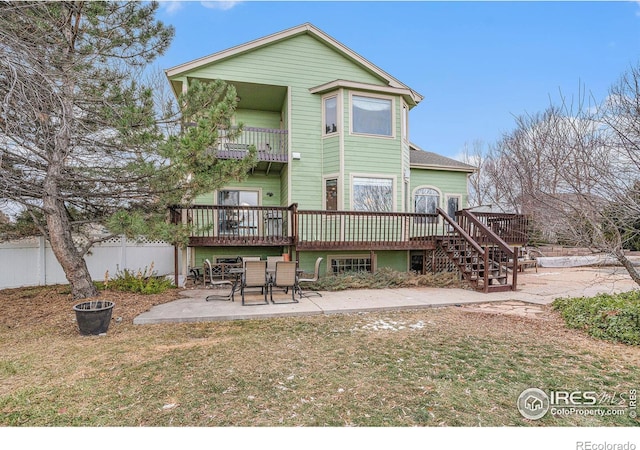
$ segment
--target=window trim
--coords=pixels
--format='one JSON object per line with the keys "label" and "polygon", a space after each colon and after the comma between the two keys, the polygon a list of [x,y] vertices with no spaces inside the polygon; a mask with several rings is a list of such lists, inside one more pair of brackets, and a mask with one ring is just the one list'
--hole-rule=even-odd
{"label": "window trim", "polygon": [[[257,193],[257,197],[258,203],[256,206],[262,206],[263,188],[261,187],[231,187],[228,186],[221,188],[214,191],[214,205],[219,206],[224,206],[219,203],[219,196],[220,192],[225,191],[234,191],[253,192]],[[214,232],[214,236],[221,236],[225,234],[220,230],[221,212],[216,209],[213,214]],[[262,229],[262,224],[258,222],[257,227],[258,234]]]}
{"label": "window trim", "polygon": [[409,143],[409,108],[406,102],[402,101],[401,104],[401,132],[402,140]]}
{"label": "window trim", "polygon": [[332,261],[338,259],[370,259],[371,274],[376,272],[377,268],[377,254],[365,253],[355,253],[353,254],[327,254],[327,259],[326,274],[332,275],[336,275],[332,270]]}
{"label": "window trim", "polygon": [[[364,211],[362,210],[356,210],[354,207],[354,178],[370,178],[391,180],[392,194],[391,192],[392,197],[391,210],[388,212],[393,212],[397,210],[397,204],[396,200],[397,186],[396,175],[384,174],[358,173],[350,173],[350,211]],[[380,212],[386,212],[384,211],[377,211]]]}
{"label": "window trim", "polygon": [[[341,128],[341,113],[340,115],[341,107],[340,96],[338,92],[335,92],[322,96],[321,100],[322,102],[322,113],[321,128],[322,126],[321,134],[323,138],[328,137],[332,137],[340,134]],[[326,132],[326,101],[332,98],[336,98],[336,131],[330,132]]]}
{"label": "window trim", "polygon": [[[396,125],[396,100],[393,96],[380,95],[349,91],[349,135],[389,139],[395,139],[397,134]],[[390,135],[355,132],[353,128],[354,110],[353,105],[354,107],[353,96],[382,100],[388,100],[391,104],[391,133]]]}
{"label": "window trim", "polygon": [[262,206],[263,188],[261,187],[224,187],[214,191],[214,205],[220,205],[219,200],[219,193],[223,191],[234,191],[255,192],[258,194],[258,204],[254,206]]}
{"label": "window trim", "polygon": [[342,192],[339,174],[329,174],[323,176],[322,187],[322,198],[323,206],[324,210],[327,210],[326,197],[327,195],[326,184],[328,180],[336,180],[336,209],[337,211],[341,210],[341,190]]}
{"label": "window trim", "polygon": [[417,191],[423,189],[430,189],[435,190],[438,194],[438,206],[436,207],[442,208],[442,204],[443,196],[442,190],[436,187],[437,186],[427,185],[422,185],[415,187],[412,192],[412,202],[411,200],[412,206],[412,212],[417,213],[415,209],[415,200]]}
{"label": "window trim", "polygon": [[[442,208],[443,195],[442,190],[435,186],[429,185],[420,185],[413,189],[411,197],[411,209],[413,213],[421,214],[425,214],[427,213],[417,212],[415,208],[416,198],[417,191],[424,189],[432,189],[438,193],[438,201],[437,208]],[[438,223],[440,220],[439,216],[435,221],[429,223]],[[437,214],[437,210],[435,213]]]}

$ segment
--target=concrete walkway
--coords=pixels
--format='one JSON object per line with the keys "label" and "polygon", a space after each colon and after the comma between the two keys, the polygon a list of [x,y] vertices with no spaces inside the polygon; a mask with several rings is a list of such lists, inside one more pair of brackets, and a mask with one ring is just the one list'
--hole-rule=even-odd
{"label": "concrete walkway", "polygon": [[[485,294],[471,290],[434,288],[410,288],[371,290],[353,290],[334,292],[322,292],[322,297],[303,298],[297,303],[243,306],[238,292],[235,302],[225,301],[205,301],[205,297],[212,292],[207,289],[191,289],[182,291],[184,298],[154,307],[134,319],[134,324],[148,324],[178,322],[216,321],[278,317],[426,308],[489,303],[512,308],[519,304],[547,305],[559,297],[591,296],[603,292],[613,293],[631,290],[637,287],[624,270],[618,267],[586,267],[582,268],[539,268],[537,273],[531,269],[518,275],[518,291]],[[279,302],[291,301],[290,295],[274,292],[274,301]],[[261,302],[262,295],[254,294],[246,298],[252,302]]]}

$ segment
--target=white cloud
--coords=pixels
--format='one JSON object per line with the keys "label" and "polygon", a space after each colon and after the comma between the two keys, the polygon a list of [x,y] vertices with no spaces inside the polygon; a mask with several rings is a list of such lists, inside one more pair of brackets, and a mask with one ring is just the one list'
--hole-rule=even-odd
{"label": "white cloud", "polygon": [[161,3],[165,9],[167,13],[171,15],[176,13],[178,11],[183,8],[183,2],[179,1],[166,1]]}
{"label": "white cloud", "polygon": [[214,9],[223,10],[227,10],[231,9],[238,4],[243,2],[239,1],[233,1],[219,0],[214,1],[200,1],[201,5],[207,8]]}

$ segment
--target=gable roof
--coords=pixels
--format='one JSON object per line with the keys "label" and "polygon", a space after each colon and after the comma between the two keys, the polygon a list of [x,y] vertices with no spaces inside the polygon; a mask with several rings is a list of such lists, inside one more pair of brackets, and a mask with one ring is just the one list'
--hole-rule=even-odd
{"label": "gable roof", "polygon": [[476,171],[478,169],[474,166],[443,156],[432,152],[424,151],[412,143],[410,146],[410,167],[437,170],[447,170],[467,172],[471,173]]}
{"label": "gable roof", "polygon": [[396,88],[410,93],[412,99],[417,105],[424,97],[419,94],[380,68],[309,23],[301,25],[225,50],[175,66],[165,71],[167,77],[172,78],[206,65],[221,61],[228,58],[252,51],[259,48],[303,34],[308,35],[331,47],[336,51],[348,59],[386,82],[389,87]]}

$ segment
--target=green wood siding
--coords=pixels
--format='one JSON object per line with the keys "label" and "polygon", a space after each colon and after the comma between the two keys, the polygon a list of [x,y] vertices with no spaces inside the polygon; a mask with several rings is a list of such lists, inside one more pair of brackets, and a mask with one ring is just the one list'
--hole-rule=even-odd
{"label": "green wood siding", "polygon": [[[328,273],[332,273],[328,269],[331,257],[350,256],[359,256],[365,258],[369,258],[371,252],[363,251],[333,251],[327,252],[310,251],[306,252],[300,252],[299,257],[299,267],[305,270],[305,272],[313,273],[315,262],[318,257],[322,257],[323,260],[320,266],[320,276],[324,276]],[[376,251],[375,256],[378,268],[386,267],[401,272],[406,272],[408,268],[408,251]]]}
{"label": "green wood siding", "polygon": [[[242,182],[231,182],[220,189],[223,190],[231,190],[235,189],[250,190],[261,190],[260,203],[261,206],[281,206],[282,191],[281,190],[281,179],[280,175],[266,175],[261,173],[257,173],[248,176],[246,180]],[[212,205],[217,204],[217,198],[215,193],[207,193],[196,198],[194,203],[198,205]],[[266,196],[267,192],[273,193],[273,196]]]}
{"label": "green wood siding", "polygon": [[328,138],[323,138],[322,157],[323,155],[322,168],[324,174],[332,174],[340,172],[340,154],[339,139],[336,135]]}
{"label": "green wood siding", "polygon": [[[405,186],[405,173],[408,172],[410,173],[410,150],[409,143],[403,140],[402,145],[402,169],[401,171],[402,175],[399,182],[401,184],[403,193],[402,191],[401,195],[404,206],[401,211],[408,212],[412,212],[412,204],[410,184],[409,186]],[[407,192],[403,191],[406,189]]]}
{"label": "green wood siding", "polygon": [[216,258],[235,258],[239,256],[259,256],[263,259],[266,259],[266,256],[281,256],[283,251],[283,247],[276,247],[201,247],[195,247],[194,265],[197,267],[203,267],[205,259],[209,259],[212,263],[216,261]]}
{"label": "green wood siding", "polygon": [[280,112],[263,111],[243,109],[238,109],[236,112],[236,123],[242,123],[246,126],[262,128],[276,129],[280,129]]}
{"label": "green wood siding", "polygon": [[[299,152],[302,159],[290,162],[292,182],[290,203],[297,202],[303,209],[319,209],[323,208],[322,189],[323,164],[322,121],[322,109],[321,96],[309,93],[310,88],[339,79],[343,79],[384,86],[386,83],[370,72],[358,66],[325,44],[308,35],[301,35],[287,40],[278,42],[195,70],[189,73],[189,77],[214,79],[219,78],[232,82],[237,81],[267,85],[288,86],[290,110],[283,108],[288,123],[284,123],[290,134],[290,152]],[[326,169],[335,173],[335,147],[330,150],[333,161]],[[248,125],[253,125],[243,113],[237,116]],[[396,162],[393,171],[401,164]],[[396,113],[396,119],[400,116]]]}
{"label": "green wood siding", "polygon": [[467,207],[468,201],[467,172],[458,172],[438,170],[420,169],[412,168],[411,173],[410,192],[411,196],[410,203],[411,201],[410,210],[413,211],[413,193],[417,188],[427,186],[436,188],[441,192],[440,207],[446,210],[446,195],[460,195],[462,198],[461,208]]}
{"label": "green wood siding", "polygon": [[291,203],[288,197],[288,178],[289,168],[285,167],[280,175],[280,206],[289,206]]}

